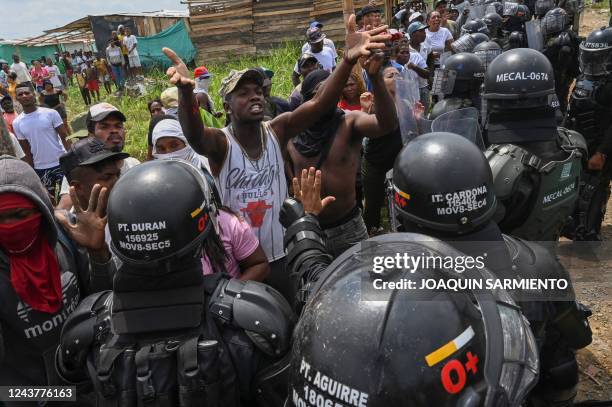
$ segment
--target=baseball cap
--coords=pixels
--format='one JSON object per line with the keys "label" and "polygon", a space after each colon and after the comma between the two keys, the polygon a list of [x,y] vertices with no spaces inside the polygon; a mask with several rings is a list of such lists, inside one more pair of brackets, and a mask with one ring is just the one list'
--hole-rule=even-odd
{"label": "baseball cap", "polygon": [[436,9],[439,5],[443,4],[447,5],[448,4],[447,0],[439,0],[434,3],[434,9]]}
{"label": "baseball cap", "polygon": [[106,149],[104,142],[94,137],[88,137],[78,141],[70,147],[69,151],[59,158],[61,168],[64,174],[68,176],[74,168],[91,165],[110,159],[124,159],[130,156],[127,152],[116,152]]}
{"label": "baseball cap", "polygon": [[87,127],[87,123],[89,115],[89,112],[86,111],[79,114],[74,117],[70,122],[70,126],[74,132],[66,139],[78,139],[83,138],[88,136],[89,134]]}
{"label": "baseball cap", "polygon": [[415,12],[410,15],[408,19],[409,23],[411,23],[416,19],[420,17],[422,17],[424,18],[423,14],[419,12]]}
{"label": "baseball cap", "polygon": [[121,120],[125,122],[127,120],[124,114],[117,108],[111,104],[106,102],[102,102],[94,105],[89,109],[89,120],[93,122],[98,122],[103,120],[111,114],[117,115]]}
{"label": "baseball cap", "polygon": [[160,95],[160,99],[164,108],[174,108],[178,107],[178,87],[171,87],[164,90]]}
{"label": "baseball cap", "polygon": [[411,23],[408,28],[407,31],[409,35],[411,35],[417,31],[425,29],[429,27],[429,26],[419,21],[414,21],[416,22]]}
{"label": "baseball cap", "polygon": [[309,43],[317,43],[324,40],[327,36],[320,30],[321,29],[316,27],[314,28],[308,28],[307,33],[306,31],[306,36]]}
{"label": "baseball cap", "polygon": [[302,65],[311,60],[318,63],[318,61],[316,57],[313,54],[309,53],[305,53],[303,54],[302,54],[298,61],[298,67],[300,68],[303,66]]}
{"label": "baseball cap", "polygon": [[382,11],[380,7],[372,5],[367,5],[361,9],[360,12],[362,16],[365,16],[371,13],[382,13]]}
{"label": "baseball cap", "polygon": [[311,22],[309,26],[311,28],[319,28],[319,29],[323,28],[323,24],[318,21],[314,20],[316,21]]}
{"label": "baseball cap", "polygon": [[264,82],[264,78],[258,70],[253,68],[250,68],[239,71],[231,70],[227,77],[222,80],[220,91],[219,90],[220,95],[223,99],[237,88],[237,87],[242,80],[252,80],[256,82],[259,86],[263,86]]}
{"label": "baseball cap", "polygon": [[208,78],[212,76],[209,72],[207,68],[203,65],[204,66],[197,67],[194,71],[194,78]]}

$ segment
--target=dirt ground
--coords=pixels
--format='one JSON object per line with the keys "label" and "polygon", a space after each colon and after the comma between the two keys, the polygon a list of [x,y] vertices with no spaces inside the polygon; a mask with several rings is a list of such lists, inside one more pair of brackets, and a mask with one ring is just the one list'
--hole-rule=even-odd
{"label": "dirt ground", "polygon": [[[604,241],[599,249],[600,253],[609,253],[601,256],[599,261],[580,259],[563,255],[563,249],[560,256],[561,260],[571,271],[578,299],[592,310],[593,314],[590,319],[590,323],[593,333],[593,343],[586,348],[579,351],[578,360],[580,371],[580,382],[577,400],[583,401],[590,400],[612,400],[612,243],[612,199],[608,206],[603,231]],[[582,21],[580,35],[585,36],[596,28],[607,25],[609,17],[608,9],[587,9]]]}

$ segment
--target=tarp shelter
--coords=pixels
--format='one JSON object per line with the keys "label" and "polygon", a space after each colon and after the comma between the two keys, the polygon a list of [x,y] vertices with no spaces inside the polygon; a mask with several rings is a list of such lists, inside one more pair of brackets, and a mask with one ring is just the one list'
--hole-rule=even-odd
{"label": "tarp shelter", "polygon": [[138,50],[141,62],[145,67],[152,67],[167,68],[170,66],[170,62],[161,51],[164,46],[173,49],[187,64],[195,60],[196,50],[192,43],[184,21],[179,21],[174,25],[153,36],[143,37],[137,37],[138,43]]}
{"label": "tarp shelter", "polygon": [[120,24],[132,29],[133,34],[142,37],[152,37],[167,31],[177,23],[183,21],[182,25],[176,28],[171,34],[175,35],[180,34],[181,29],[188,29],[189,10],[160,10],[160,11],[137,13],[121,13],[106,15],[89,15],[69,23],[63,26],[47,30],[42,35],[28,39],[16,44],[23,46],[59,44],[63,41],[86,37],[94,39],[98,50],[105,50],[112,31],[117,29]]}
{"label": "tarp shelter", "polygon": [[18,46],[10,44],[0,44],[0,59],[3,59],[7,61],[11,64],[13,63],[12,55],[16,54],[20,55],[21,60],[29,64],[33,59],[39,59],[43,56],[53,58],[54,53],[58,51],[57,47],[49,45],[45,46]]}

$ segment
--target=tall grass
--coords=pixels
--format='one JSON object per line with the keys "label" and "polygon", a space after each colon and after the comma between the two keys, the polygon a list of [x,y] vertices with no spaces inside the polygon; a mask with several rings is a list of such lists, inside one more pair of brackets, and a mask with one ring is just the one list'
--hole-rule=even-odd
{"label": "tall grass", "polygon": [[[294,89],[290,78],[295,64],[300,55],[301,43],[286,43],[267,56],[255,57],[242,57],[228,63],[218,64],[205,64],[212,75],[210,93],[218,110],[222,110],[221,98],[218,93],[222,79],[233,69],[237,70],[261,66],[274,71],[272,94],[286,99]],[[147,134],[150,116],[147,107],[147,102],[160,96],[161,92],[170,86],[163,72],[156,70],[146,73],[148,81],[146,95],[142,97],[116,97],[112,95],[106,95],[104,88],[100,85],[101,100],[113,104],[126,115],[126,143],[125,150],[133,156],[142,160],[146,156],[147,146]],[[79,113],[87,110],[79,91],[76,81],[74,85],[68,89],[69,98],[67,105],[69,119]]]}

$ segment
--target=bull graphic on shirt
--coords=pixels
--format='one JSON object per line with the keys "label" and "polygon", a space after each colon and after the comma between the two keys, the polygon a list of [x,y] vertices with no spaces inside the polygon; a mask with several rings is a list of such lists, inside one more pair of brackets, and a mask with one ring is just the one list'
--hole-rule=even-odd
{"label": "bull graphic on shirt", "polygon": [[266,213],[273,206],[267,204],[266,200],[255,201],[249,202],[245,208],[240,209],[243,213],[249,220],[252,227],[261,227],[263,223]]}

